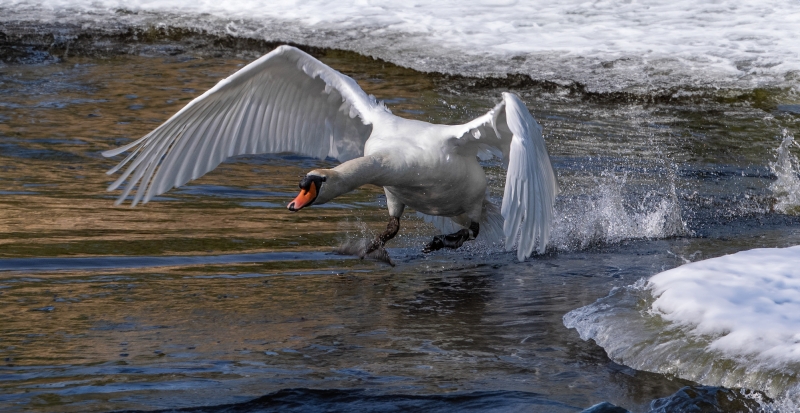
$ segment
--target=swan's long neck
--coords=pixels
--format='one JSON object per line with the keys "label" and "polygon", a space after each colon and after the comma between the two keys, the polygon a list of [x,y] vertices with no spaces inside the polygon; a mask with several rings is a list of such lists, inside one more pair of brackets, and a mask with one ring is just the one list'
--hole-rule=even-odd
{"label": "swan's long neck", "polygon": [[336,197],[349,192],[365,184],[379,184],[382,180],[387,171],[383,166],[380,158],[375,156],[366,156],[347,161],[332,169],[315,170],[308,173],[314,175],[324,176],[326,180],[321,187],[320,192],[313,204],[322,204],[328,202]]}

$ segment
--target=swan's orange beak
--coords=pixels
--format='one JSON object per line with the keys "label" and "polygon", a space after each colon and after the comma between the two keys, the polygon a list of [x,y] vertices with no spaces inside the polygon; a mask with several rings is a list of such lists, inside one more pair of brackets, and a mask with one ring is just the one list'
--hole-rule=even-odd
{"label": "swan's orange beak", "polygon": [[311,184],[308,190],[304,189],[301,189],[300,194],[286,207],[291,211],[297,211],[309,205],[316,199],[317,195],[317,190],[315,184]]}

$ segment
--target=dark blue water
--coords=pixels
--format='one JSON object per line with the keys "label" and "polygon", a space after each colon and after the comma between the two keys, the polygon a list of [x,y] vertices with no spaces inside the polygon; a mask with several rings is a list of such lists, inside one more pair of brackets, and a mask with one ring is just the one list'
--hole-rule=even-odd
{"label": "dark blue water", "polygon": [[[550,411],[570,406],[565,406],[549,401],[541,394],[522,392],[478,392],[437,396],[425,395],[375,395],[363,390],[344,391],[340,390],[301,389],[282,390],[244,403],[177,409],[161,410],[165,412],[228,412],[232,413],[259,412],[294,412],[374,411],[391,412],[423,411],[428,412],[476,411],[484,412],[511,412]],[[726,389],[709,387],[684,387],[673,396],[653,401],[651,412],[718,412],[747,411],[758,408],[757,404],[750,402],[742,403],[732,391]],[[607,402],[602,402],[582,411],[582,413],[628,413],[625,409]]]}

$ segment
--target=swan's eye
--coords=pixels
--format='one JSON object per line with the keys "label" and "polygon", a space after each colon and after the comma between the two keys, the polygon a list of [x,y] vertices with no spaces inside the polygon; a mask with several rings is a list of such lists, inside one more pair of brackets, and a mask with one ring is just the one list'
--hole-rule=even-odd
{"label": "swan's eye", "polygon": [[300,181],[299,186],[300,189],[309,190],[312,183],[316,183],[316,189],[320,189],[322,182],[326,182],[326,177],[319,176],[315,175],[307,175]]}

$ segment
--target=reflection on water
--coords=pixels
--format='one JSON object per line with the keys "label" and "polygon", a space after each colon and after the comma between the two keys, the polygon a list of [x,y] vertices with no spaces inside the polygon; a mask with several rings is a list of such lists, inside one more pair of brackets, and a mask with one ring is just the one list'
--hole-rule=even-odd
{"label": "reflection on water", "polygon": [[[530,264],[511,264],[505,255],[472,265],[445,259],[400,264],[395,269],[364,262],[311,261],[166,267],[157,269],[63,272],[6,273],[2,280],[3,302],[9,304],[3,330],[4,402],[9,408],[17,403],[54,411],[73,408],[90,399],[96,409],[162,407],[240,401],[285,388],[306,387],[374,389],[392,393],[433,394],[461,391],[499,390],[544,393],[555,411],[573,411],[610,397],[599,384],[610,375],[622,374],[623,383],[638,375],[614,365],[588,343],[581,342],[560,324],[562,312],[592,298],[591,289],[603,285],[609,274],[593,274],[596,266],[566,262],[553,256]],[[666,395],[678,387],[655,377],[658,388],[666,387]],[[587,376],[569,365],[586,363]],[[641,404],[653,395],[632,395]],[[576,276],[582,281],[580,287],[566,281]],[[416,253],[393,249],[398,256]],[[213,400],[202,395],[213,388]],[[572,260],[585,261],[592,257],[582,256]],[[573,274],[561,272],[566,264]]]}
{"label": "reflection on water", "polygon": [[[762,246],[783,246],[800,243],[797,217],[773,213],[771,161],[783,129],[798,133],[798,115],[782,106],[758,106],[747,100],[714,99],[660,103],[619,101],[532,86],[517,88],[545,129],[562,189],[550,253],[518,264],[512,256],[479,245],[423,256],[419,250],[434,230],[408,212],[389,251],[397,267],[328,253],[347,239],[370,237],[384,228],[386,217],[381,188],[367,186],[337,199],[335,203],[290,214],[285,208],[304,172],[334,163],[286,155],[236,158],[192,184],[136,208],[114,207],[104,171],[117,162],[101,158],[100,152],[144,135],[191,99],[246,62],[232,58],[177,57],[74,58],[54,63],[0,66],[0,359],[0,409],[46,411],[89,411],[166,408],[244,402],[269,393],[273,407],[304,397],[323,410],[361,399],[362,407],[399,406],[485,410],[489,407],[574,412],[607,400],[632,411],[646,411],[654,399],[669,398],[653,408],[714,394],[740,398],[738,390],[705,390],[690,382],[626,368],[610,361],[601,348],[563,327],[562,316],[622,286],[684,262]],[[462,122],[483,113],[495,104],[501,89],[441,75],[425,75],[349,54],[329,52],[322,60],[352,76],[400,116],[440,122]],[[505,175],[497,163],[487,163],[492,196],[499,197]]]}

